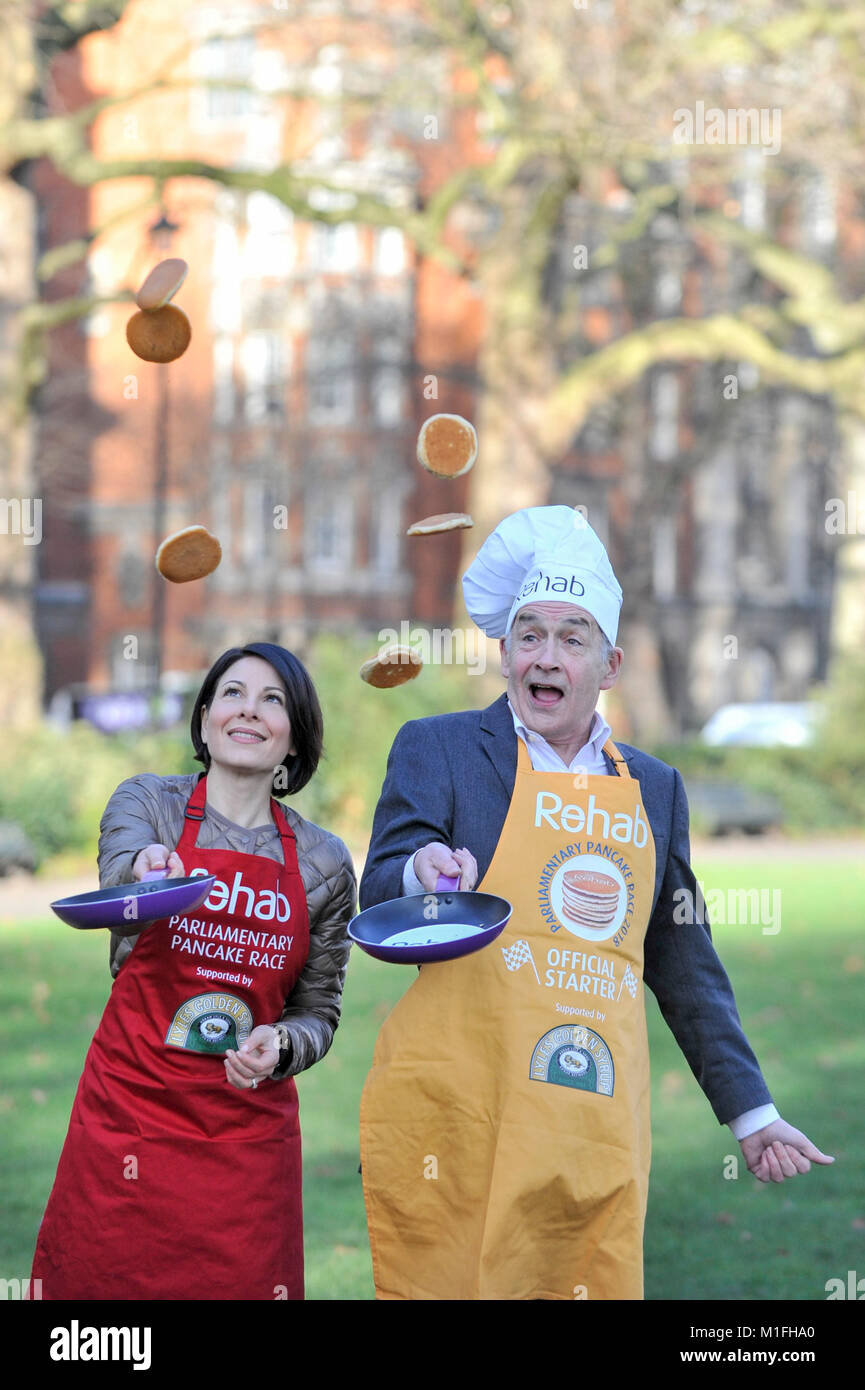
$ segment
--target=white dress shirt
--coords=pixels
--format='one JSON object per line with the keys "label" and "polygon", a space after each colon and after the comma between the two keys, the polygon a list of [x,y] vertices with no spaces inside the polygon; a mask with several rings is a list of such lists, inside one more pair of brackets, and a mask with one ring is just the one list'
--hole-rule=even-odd
{"label": "white dress shirt", "polygon": [[[602,749],[611,734],[611,728],[596,709],[594,714],[587,741],[568,766],[542,735],[524,725],[508,701],[517,735],[527,747],[533,770],[537,771],[577,773],[581,771],[588,775],[609,775]],[[780,1117],[776,1107],[770,1103],[751,1109],[728,1123],[736,1139],[740,1140]],[[406,862],[403,875],[403,894],[423,893],[427,891],[414,873],[414,854]]]}

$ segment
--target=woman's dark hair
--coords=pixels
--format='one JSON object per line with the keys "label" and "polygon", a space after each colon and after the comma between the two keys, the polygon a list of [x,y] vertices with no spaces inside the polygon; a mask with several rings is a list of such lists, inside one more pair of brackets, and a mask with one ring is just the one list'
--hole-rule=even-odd
{"label": "woman's dark hair", "polygon": [[209,769],[211,761],[209,751],[201,736],[201,711],[210,709],[220,678],[229,668],[244,657],[257,657],[269,663],[281,678],[286,691],[286,708],[297,753],[287,757],[274,774],[273,796],[282,797],[299,792],[309,781],[315,772],[322,754],[323,738],[323,722],[321,709],[311,678],[302,663],[288,649],[266,642],[258,642],[225,651],[215,662],[206,676],[197,696],[191,716],[191,736],[196,759]]}

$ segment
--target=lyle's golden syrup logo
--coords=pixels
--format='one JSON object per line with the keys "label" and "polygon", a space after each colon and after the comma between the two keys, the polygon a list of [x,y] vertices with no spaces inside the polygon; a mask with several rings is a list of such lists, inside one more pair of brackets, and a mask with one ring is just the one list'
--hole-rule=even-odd
{"label": "lyle's golden syrup logo", "polygon": [[176,1012],[166,1035],[164,1044],[198,1052],[221,1054],[237,1048],[249,1035],[253,1026],[253,1016],[247,1004],[233,995],[222,992],[212,992],[193,997],[180,1006]]}
{"label": "lyle's golden syrup logo", "polygon": [[592,1030],[581,1026],[559,1026],[547,1032],[539,1041],[533,1051],[530,1066],[530,1079],[609,1096],[613,1095],[614,1079],[614,1064],[609,1048],[601,1036]]}

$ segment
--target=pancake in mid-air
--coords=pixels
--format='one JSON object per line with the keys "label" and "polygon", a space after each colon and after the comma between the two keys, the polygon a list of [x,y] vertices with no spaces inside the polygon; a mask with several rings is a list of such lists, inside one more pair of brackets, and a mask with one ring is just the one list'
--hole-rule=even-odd
{"label": "pancake in mid-air", "polygon": [[360,677],[367,683],[377,688],[391,688],[402,684],[419,676],[423,663],[420,657],[413,649],[403,646],[393,646],[384,649],[360,667]]}
{"label": "pancake in mid-air", "polygon": [[134,353],[144,360],[159,363],[166,363],[177,359],[185,352],[191,339],[191,325],[185,313],[176,306],[167,304],[155,310],[141,310],[129,320],[126,330],[127,341]]}
{"label": "pancake in mid-air", "polygon": [[473,466],[478,454],[477,434],[472,424],[458,415],[438,414],[426,420],[420,430],[417,443],[417,458],[424,468],[438,477],[455,478],[464,474]]}
{"label": "pancake in mid-air", "polygon": [[180,287],[186,277],[189,268],[187,263],[179,258],[169,258],[159,263],[147,276],[136,296],[136,302],[141,310],[151,312],[159,309],[166,305]]}
{"label": "pancake in mid-air", "polygon": [[474,525],[472,518],[468,514],[452,512],[432,515],[412,524],[405,533],[410,536],[440,533],[458,529],[468,529]]}
{"label": "pancake in mid-air", "polygon": [[192,526],[173,534],[165,539],[158,548],[156,556],[156,567],[165,578],[174,583],[188,582],[202,578],[214,571],[220,563],[222,552],[219,540],[203,526]]}

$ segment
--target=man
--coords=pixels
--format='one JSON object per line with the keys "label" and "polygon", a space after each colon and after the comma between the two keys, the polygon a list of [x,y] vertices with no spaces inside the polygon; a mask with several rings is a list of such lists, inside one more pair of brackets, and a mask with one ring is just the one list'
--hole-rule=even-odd
{"label": "man", "polygon": [[392,1299],[641,1299],[642,1241],[650,1158],[649,1079],[643,987],[647,982],[720,1123],[730,1123],[751,1171],[763,1181],[780,1181],[832,1160],[780,1118],[741,1028],[730,986],[700,915],[700,899],[689,861],[687,805],[679,773],[636,749],[612,744],[596,698],[618,678],[623,653],[615,644],[622,594],[600,541],[578,512],[549,506],[506,517],[482,548],[463,580],[468,614],[500,644],[508,692],[487,709],[413,721],[402,728],[391,752],[360,892],[362,908],[407,893],[425,893],[423,916],[435,911],[438,875],[460,875],[460,888],[497,893],[514,904],[512,919],[496,943],[468,957],[424,967],[382,1028],[361,1106],[362,1166],[377,1295]]}

